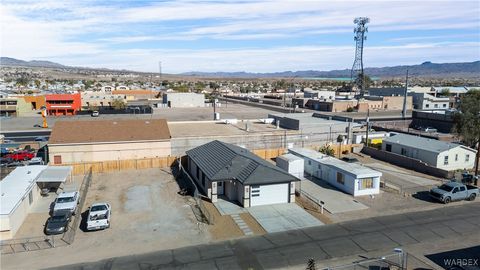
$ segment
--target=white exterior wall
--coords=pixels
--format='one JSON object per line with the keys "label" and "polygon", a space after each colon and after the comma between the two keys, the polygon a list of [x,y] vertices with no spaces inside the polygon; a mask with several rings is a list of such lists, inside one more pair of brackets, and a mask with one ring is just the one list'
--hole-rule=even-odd
{"label": "white exterior wall", "polygon": [[[392,145],[391,152],[397,154],[402,155],[402,148],[405,149],[405,154],[403,155],[411,158],[418,159],[434,167],[445,170],[450,171],[460,169],[470,169],[474,168],[475,162],[475,158],[476,152],[472,150],[467,149],[461,146],[456,147],[446,151],[440,153],[432,152],[421,149],[406,146],[393,142],[382,142],[382,150],[386,152],[386,145],[388,144]],[[444,165],[444,161],[445,155],[449,157],[448,161],[448,165]],[[466,155],[469,155],[468,161],[466,161]],[[458,155],[458,159],[454,160],[456,155]]]}
{"label": "white exterior wall", "polygon": [[[380,190],[380,176],[373,176],[373,188],[369,189],[359,190],[359,179],[363,178],[350,173],[346,173],[331,166],[317,162],[316,160],[304,156],[305,164],[305,172],[315,177],[323,180],[327,182],[333,186],[341,190],[354,196],[368,195],[379,194]],[[337,172],[343,173],[344,177],[344,184],[337,182]]]}
{"label": "white exterior wall", "polygon": [[66,145],[49,145],[49,154],[50,162],[54,163],[54,156],[60,155],[62,158],[62,164],[85,162],[93,162],[113,160],[122,160],[161,157],[166,157],[171,155],[171,145],[170,141],[158,141],[156,142],[135,142],[113,143],[96,143],[88,144]]}
{"label": "white exterior wall", "polygon": [[435,97],[435,96],[424,93],[412,93],[414,106],[415,109],[427,110],[440,109],[448,109],[449,107],[449,103],[450,101],[448,97]]}
{"label": "white exterior wall", "polygon": [[204,107],[205,105],[205,95],[203,94],[191,93],[168,93],[163,95],[163,103],[166,104],[172,108],[191,107]]}
{"label": "white exterior wall", "polygon": [[437,167],[437,153],[428,151],[421,149],[406,146],[393,142],[387,142],[383,141],[382,144],[382,150],[386,152],[386,145],[388,144],[392,145],[391,150],[391,152],[397,154],[402,155],[402,148],[405,149],[405,154],[402,156],[406,156],[412,158],[421,160],[429,165],[436,167]]}
{"label": "white exterior wall", "polygon": [[281,156],[280,156],[276,158],[276,166],[282,169],[292,175],[296,177],[301,179],[304,175],[304,159],[290,160]]}
{"label": "white exterior wall", "polygon": [[27,216],[30,212],[30,210],[40,196],[40,190],[37,184],[33,183],[31,187],[32,198],[32,202],[30,205],[29,198],[29,191],[26,194],[13,212],[8,215],[0,215],[0,240],[6,240],[14,238],[16,233],[23,223]]}
{"label": "white exterior wall", "polygon": [[[437,155],[437,168],[450,171],[455,170],[471,169],[475,167],[475,160],[476,152],[460,147],[456,147],[443,152]],[[444,162],[445,156],[448,156],[448,165],[445,165]],[[469,155],[467,162],[466,160],[466,155]],[[457,160],[455,159],[457,155]]]}

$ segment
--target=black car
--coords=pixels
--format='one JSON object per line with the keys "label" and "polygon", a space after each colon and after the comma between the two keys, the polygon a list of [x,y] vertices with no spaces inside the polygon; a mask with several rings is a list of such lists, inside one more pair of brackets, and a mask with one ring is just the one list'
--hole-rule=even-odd
{"label": "black car", "polygon": [[60,211],[55,211],[52,215],[47,221],[46,225],[45,226],[45,234],[49,235],[56,234],[61,234],[67,231],[68,229],[68,225],[70,221],[72,216],[71,211],[67,210],[58,210]]}

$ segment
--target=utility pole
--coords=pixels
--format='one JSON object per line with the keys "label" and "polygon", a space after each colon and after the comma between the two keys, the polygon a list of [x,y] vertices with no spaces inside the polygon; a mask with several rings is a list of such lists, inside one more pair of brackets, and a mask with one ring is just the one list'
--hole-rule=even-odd
{"label": "utility pole", "polygon": [[408,85],[408,68],[406,71],[405,92],[404,90],[404,93],[403,106],[402,113],[402,117],[405,121],[406,116],[407,106],[407,101]]}
{"label": "utility pole", "polygon": [[368,139],[369,133],[369,128],[370,124],[369,117],[369,110],[368,108],[366,122],[367,127],[366,134],[366,141],[365,141],[367,148],[369,145]]}

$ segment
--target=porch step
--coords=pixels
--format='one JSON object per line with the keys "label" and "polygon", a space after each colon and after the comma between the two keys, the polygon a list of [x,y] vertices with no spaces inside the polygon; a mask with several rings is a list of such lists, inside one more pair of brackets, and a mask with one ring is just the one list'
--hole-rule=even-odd
{"label": "porch step", "polygon": [[245,235],[253,235],[253,233],[252,231],[242,218],[237,214],[232,214],[231,216],[234,221],[237,225],[242,231],[244,234]]}

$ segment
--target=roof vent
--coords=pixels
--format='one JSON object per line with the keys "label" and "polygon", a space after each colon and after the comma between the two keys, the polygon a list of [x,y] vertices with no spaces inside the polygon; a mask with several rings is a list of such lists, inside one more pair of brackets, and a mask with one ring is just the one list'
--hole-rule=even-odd
{"label": "roof vent", "polygon": [[28,171],[27,174],[31,174],[31,171]]}

